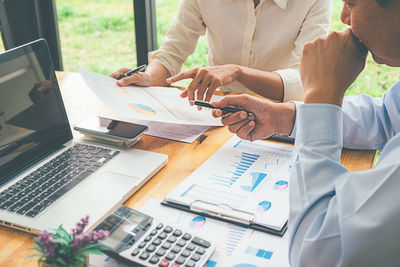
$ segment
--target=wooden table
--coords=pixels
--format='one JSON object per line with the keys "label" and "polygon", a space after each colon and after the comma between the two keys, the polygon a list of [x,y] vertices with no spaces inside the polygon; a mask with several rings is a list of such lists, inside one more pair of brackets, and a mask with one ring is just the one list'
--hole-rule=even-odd
{"label": "wooden table", "polygon": [[[140,142],[134,146],[135,148],[167,154],[169,158],[168,164],[124,204],[136,209],[140,208],[149,198],[157,198],[162,199],[174,188],[198,167],[226,142],[234,135],[224,127],[214,127],[207,132],[191,144],[179,142],[148,136],[143,136]],[[88,88],[78,73],[60,73],[57,74],[70,123],[72,125],[81,121],[89,115],[110,115],[110,111],[96,97]],[[29,234],[5,228],[0,226],[0,267],[7,266],[13,267],[16,266],[37,266],[37,259],[24,259],[34,251],[28,249],[33,246],[33,236]],[[373,163],[375,151],[364,151],[350,150],[344,149],[342,155],[341,160],[342,164],[346,166],[349,171],[358,171],[371,168]]]}

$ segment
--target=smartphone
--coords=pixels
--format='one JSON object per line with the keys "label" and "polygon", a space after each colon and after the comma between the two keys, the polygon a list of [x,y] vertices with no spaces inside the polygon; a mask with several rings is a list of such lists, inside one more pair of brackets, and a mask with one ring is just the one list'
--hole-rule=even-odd
{"label": "smartphone", "polygon": [[113,138],[117,140],[126,141],[131,141],[141,136],[148,128],[146,125],[142,125],[123,121],[115,120],[103,117],[93,116],[74,126],[74,129],[84,134],[92,135],[96,137]]}

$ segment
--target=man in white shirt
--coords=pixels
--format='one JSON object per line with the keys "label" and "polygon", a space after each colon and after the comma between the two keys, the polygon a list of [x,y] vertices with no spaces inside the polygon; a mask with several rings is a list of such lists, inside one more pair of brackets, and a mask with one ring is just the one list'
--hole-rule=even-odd
{"label": "man in white shirt", "polygon": [[[329,27],[332,0],[196,0],[181,0],[178,14],[168,32],[160,49],[149,54],[150,63],[145,72],[136,74],[118,81],[118,85],[123,86],[130,84],[134,84],[142,86],[168,86],[166,79],[179,73],[182,65],[190,54],[194,52],[199,36],[206,34],[208,43],[208,62],[210,66],[217,66],[230,64],[231,69],[224,68],[224,71],[238,70],[241,65],[244,71],[254,71],[250,69],[262,70],[267,82],[262,84],[258,83],[249,85],[253,91],[264,96],[282,101],[303,99],[303,92],[299,72],[299,59],[305,43],[327,34]],[[209,83],[196,79],[181,96],[193,101],[196,90],[198,99],[202,99],[207,92],[206,100],[210,99],[212,92],[219,86],[223,90],[238,92],[251,92],[244,86],[238,82],[225,86],[229,82],[219,83]],[[110,75],[116,78],[130,69],[124,68]]]}
{"label": "man in white shirt", "polygon": [[[400,133],[400,82],[396,83],[382,98],[375,98],[365,95],[344,97],[345,92],[364,67],[368,48],[376,62],[400,68],[400,0],[345,0],[341,20],[352,27],[343,33],[331,33],[328,37],[319,39],[305,45],[301,61],[301,75],[305,93],[304,103],[273,103],[247,96],[231,96],[214,103],[218,108],[231,105],[245,109],[256,115],[249,120],[244,112],[225,115],[222,121],[241,137],[252,140],[262,138],[277,132],[289,134],[294,126],[296,138],[294,153],[294,164],[291,170],[290,182],[289,253],[291,266],[400,266]],[[383,152],[374,168],[366,171],[349,173],[340,163],[340,155],[343,146],[358,149],[378,149]],[[213,110],[214,116],[221,116],[221,110]]]}

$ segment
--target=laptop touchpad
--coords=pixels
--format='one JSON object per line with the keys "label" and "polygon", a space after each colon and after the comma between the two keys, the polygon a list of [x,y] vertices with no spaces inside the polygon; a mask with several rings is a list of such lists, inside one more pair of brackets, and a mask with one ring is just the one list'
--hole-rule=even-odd
{"label": "laptop touchpad", "polygon": [[108,189],[113,189],[120,188],[128,191],[133,187],[137,185],[140,181],[140,179],[136,177],[106,170],[107,171],[102,171],[98,174],[97,174],[95,179],[92,181],[97,184],[95,185],[98,186],[104,186],[105,193],[106,192],[110,190]]}

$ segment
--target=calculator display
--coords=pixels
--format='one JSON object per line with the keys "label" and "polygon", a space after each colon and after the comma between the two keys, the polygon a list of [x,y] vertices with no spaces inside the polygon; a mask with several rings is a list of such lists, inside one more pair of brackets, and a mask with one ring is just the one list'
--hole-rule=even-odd
{"label": "calculator display", "polygon": [[98,230],[102,229],[110,232],[110,236],[105,240],[102,241],[102,244],[106,246],[111,250],[116,251],[128,243],[134,238],[136,234],[142,232],[134,229],[138,229],[144,230],[144,227],[151,221],[151,217],[131,209],[122,206],[103,221],[96,229]]}

